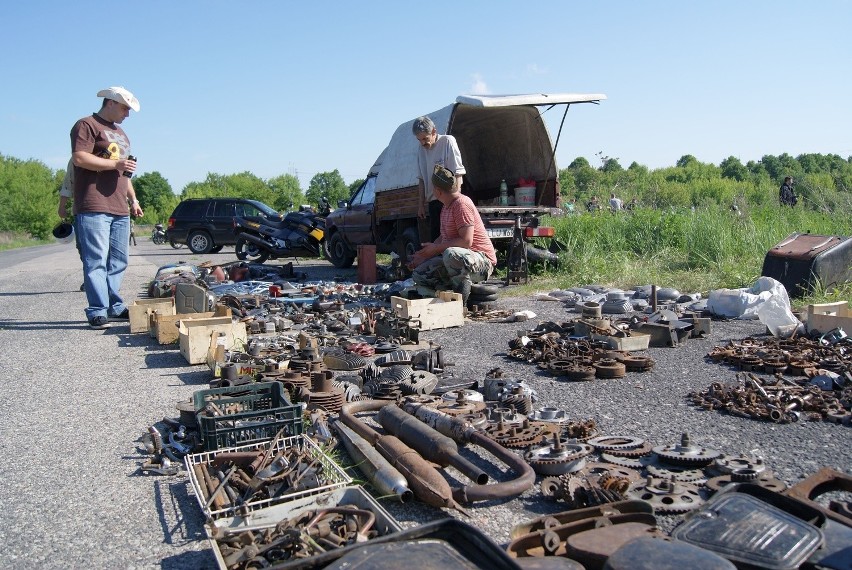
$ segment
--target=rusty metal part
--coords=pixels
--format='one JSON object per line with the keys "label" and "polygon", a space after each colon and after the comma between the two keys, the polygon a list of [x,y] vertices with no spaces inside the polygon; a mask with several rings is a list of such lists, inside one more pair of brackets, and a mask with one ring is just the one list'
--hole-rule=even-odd
{"label": "rusty metal part", "polygon": [[651,357],[642,355],[626,355],[617,359],[626,366],[625,367],[628,372],[645,372],[650,370],[654,367],[655,362]]}
{"label": "rusty metal part", "polygon": [[436,410],[413,402],[406,402],[404,406],[406,411],[445,435],[459,442],[465,442],[478,446],[505,464],[518,475],[513,480],[487,485],[470,485],[454,490],[453,494],[456,500],[465,503],[487,500],[515,497],[532,488],[535,481],[535,473],[527,463],[515,453],[507,450],[480,431],[459,419]]}
{"label": "rusty metal part", "polygon": [[603,358],[593,363],[596,372],[595,375],[599,378],[623,378],[626,374],[626,367],[623,363],[611,358]]}
{"label": "rusty metal part", "polygon": [[604,517],[610,517],[615,515],[636,513],[653,515],[653,509],[644,501],[627,500],[581,509],[576,509],[539,517],[519,524],[513,527],[510,536],[512,540],[531,533],[549,529],[586,519]]}
{"label": "rusty metal part", "polygon": [[525,461],[530,464],[536,473],[546,475],[557,475],[577,471],[585,465],[585,459],[594,449],[591,445],[584,444],[562,443],[558,434],[553,434],[552,443],[531,447],[524,455]]}
{"label": "rusty metal part", "polygon": [[452,466],[478,484],[483,485],[488,482],[488,475],[468,460],[459,454],[458,446],[454,440],[442,434],[414,416],[407,413],[395,405],[381,407],[376,418],[385,430],[400,438],[404,443],[410,446],[426,459],[436,463],[443,467]]}
{"label": "rusty metal part", "polygon": [[614,449],[608,449],[607,453],[612,456],[630,458],[637,458],[649,455],[652,451],[652,443],[645,441],[639,447],[623,449],[622,448]]}
{"label": "rusty metal part", "polygon": [[542,407],[540,410],[534,411],[528,416],[530,420],[557,424],[562,425],[566,424],[570,421],[567,412],[554,407]]}
{"label": "rusty metal part", "polygon": [[645,484],[636,486],[627,493],[629,498],[646,501],[652,505],[655,512],[676,514],[690,511],[699,507],[703,502],[700,496],[698,487],[688,483],[662,479],[657,479],[649,475]]}
{"label": "rusty metal part", "polygon": [[561,376],[564,376],[567,380],[574,381],[590,381],[594,379],[597,371],[594,366],[580,365],[569,366],[563,369]]}
{"label": "rusty metal part", "polygon": [[547,424],[540,422],[532,422],[525,420],[519,425],[506,425],[503,421],[496,424],[489,424],[485,431],[488,437],[505,447],[515,449],[519,449],[538,444],[542,442],[550,432]]}
{"label": "rusty metal part", "polygon": [[587,441],[588,444],[593,446],[598,450],[603,450],[607,451],[616,450],[626,450],[639,448],[645,444],[645,439],[632,436],[627,436],[615,435],[613,436],[598,436]]}
{"label": "rusty metal part", "polygon": [[608,475],[625,479],[631,483],[640,481],[642,478],[640,471],[635,469],[608,463],[594,462],[587,464],[583,470],[583,474],[588,475]]}
{"label": "rusty metal part", "polygon": [[450,487],[446,480],[424,459],[420,455],[397,438],[389,435],[381,435],[356,418],[356,413],[380,410],[384,406],[394,404],[384,401],[361,401],[344,404],[340,411],[340,418],[343,423],[369,442],[405,477],[416,498],[431,506],[458,508]]}
{"label": "rusty metal part", "polygon": [[784,494],[807,503],[822,512],[827,516],[848,526],[852,524],[852,517],[848,517],[848,503],[845,509],[839,503],[837,509],[826,508],[814,500],[825,492],[840,491],[847,493],[852,493],[852,476],[827,467],[823,468],[786,490]]}
{"label": "rusty metal part", "polygon": [[758,473],[762,472],[766,469],[766,465],[763,459],[759,457],[755,458],[743,456],[727,456],[723,455],[715,460],[712,465],[712,469],[723,474],[729,474],[735,470],[744,469],[749,469]]}
{"label": "rusty metal part", "polygon": [[657,461],[646,466],[646,471],[651,475],[658,478],[684,482],[698,482],[706,480],[707,476],[701,468],[695,469],[684,466],[662,464]]}
{"label": "rusty metal part", "polygon": [[335,421],[332,425],[358,468],[368,479],[372,485],[381,495],[394,497],[401,502],[407,502],[413,497],[413,493],[408,487],[408,483],[404,476],[386,459],[362,437],[340,421]]}
{"label": "rusty metal part", "polygon": [[[783,492],[787,487],[786,483],[776,478],[771,471],[765,470],[754,477],[745,477],[745,473],[740,473],[736,475],[730,473],[709,479],[705,482],[705,486],[712,491],[718,491],[731,484],[741,482],[748,482],[776,492]],[[735,481],[734,478],[740,478],[740,481]]]}
{"label": "rusty metal part", "polygon": [[715,459],[721,456],[721,452],[716,450],[692,445],[688,433],[683,433],[679,444],[654,447],[653,452],[662,460],[677,465],[687,464],[685,465],[700,466],[709,465]]}
{"label": "rusty metal part", "polygon": [[650,456],[642,456],[637,458],[617,456],[604,452],[601,455],[601,459],[606,462],[616,465],[633,469],[642,470],[648,465],[654,462],[654,458]]}

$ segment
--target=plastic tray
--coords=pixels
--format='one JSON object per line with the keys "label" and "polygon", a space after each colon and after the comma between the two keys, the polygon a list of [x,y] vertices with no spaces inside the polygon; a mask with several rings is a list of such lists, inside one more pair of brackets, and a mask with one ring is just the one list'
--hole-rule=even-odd
{"label": "plastic tray", "polygon": [[202,492],[202,482],[198,480],[193,467],[199,464],[211,464],[216,454],[226,452],[242,452],[260,450],[269,450],[271,441],[219,450],[187,455],[184,460],[193,490],[200,507],[208,519],[216,519],[228,516],[245,515],[259,509],[314,495],[351,484],[351,479],[346,472],[311,439],[304,435],[279,438],[272,450],[272,455],[294,446],[303,446],[311,458],[318,459],[323,467],[323,475],[319,486],[315,488],[282,495],[274,498],[249,501],[236,507],[229,507],[218,509],[205,505],[207,493]]}
{"label": "plastic tray", "polygon": [[242,385],[196,391],[193,395],[193,401],[196,412],[202,411],[208,402],[212,402],[224,410],[232,409],[236,412],[255,411],[276,408],[292,404],[284,393],[282,384],[277,382],[260,382]]}
{"label": "plastic tray", "polygon": [[[294,500],[254,511],[247,516],[226,517],[211,522],[205,527],[215,556],[221,570],[227,570],[217,542],[213,537],[214,528],[229,534],[243,532],[249,530],[259,530],[273,527],[280,522],[296,517],[308,511],[346,505],[352,505],[360,509],[373,511],[376,518],[373,528],[378,532],[379,538],[401,531],[399,524],[373,497],[360,486],[349,486],[335,489],[319,494]],[[338,549],[340,554],[352,549],[352,545]]]}

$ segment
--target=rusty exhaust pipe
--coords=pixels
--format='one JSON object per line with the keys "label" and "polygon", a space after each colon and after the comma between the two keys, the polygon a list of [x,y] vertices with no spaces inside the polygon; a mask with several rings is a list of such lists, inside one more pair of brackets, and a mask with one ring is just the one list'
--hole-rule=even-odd
{"label": "rusty exhaust pipe", "polygon": [[413,493],[408,487],[408,483],[403,475],[387,460],[363,438],[341,422],[336,421],[331,425],[339,435],[349,454],[356,463],[358,468],[368,479],[378,492],[385,496],[394,497],[404,504],[413,498]]}
{"label": "rusty exhaust pipe", "polygon": [[410,446],[426,459],[444,467],[453,466],[466,476],[478,484],[483,485],[487,483],[489,478],[487,474],[468,460],[460,455],[456,442],[423,422],[395,406],[384,406],[379,412],[377,419],[384,429],[400,438],[404,443]]}
{"label": "rusty exhaust pipe", "polygon": [[482,448],[504,463],[518,475],[514,480],[488,485],[476,484],[458,488],[453,491],[454,498],[461,503],[510,498],[516,497],[533,487],[535,480],[535,473],[529,464],[520,456],[505,448],[485,435],[468,423],[442,412],[419,403],[410,401],[405,403],[404,410],[445,435],[461,442],[468,442]]}
{"label": "rusty exhaust pipe", "polygon": [[452,508],[464,512],[453,497],[453,492],[449,484],[430,463],[396,437],[389,435],[382,435],[357,419],[354,414],[362,412],[377,411],[387,405],[394,405],[390,401],[366,400],[347,403],[342,406],[339,416],[342,422],[374,446],[379,453],[383,456],[404,476],[417,499],[431,506]]}

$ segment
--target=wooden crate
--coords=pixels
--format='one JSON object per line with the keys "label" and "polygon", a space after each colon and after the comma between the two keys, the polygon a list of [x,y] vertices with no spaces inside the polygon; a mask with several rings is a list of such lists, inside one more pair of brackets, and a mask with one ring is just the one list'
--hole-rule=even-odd
{"label": "wooden crate", "polygon": [[431,298],[411,300],[395,296],[391,298],[391,304],[395,314],[400,318],[417,319],[420,324],[419,329],[422,331],[462,326],[464,322],[462,295],[457,293],[446,291],[440,291],[437,298]]}
{"label": "wooden crate", "polygon": [[179,326],[179,345],[181,353],[189,364],[197,364],[206,363],[212,335],[224,336],[225,346],[230,347],[237,342],[245,342],[247,336],[244,322],[234,322],[230,316],[199,319],[181,319]]}
{"label": "wooden crate", "polygon": [[806,327],[808,332],[815,330],[825,333],[838,327],[842,328],[847,334],[852,334],[852,313],[847,302],[841,300],[841,302],[821,304],[811,304],[807,306],[806,319]]}
{"label": "wooden crate", "polygon": [[130,332],[134,333],[149,332],[149,313],[155,310],[159,310],[163,314],[175,314],[175,305],[174,298],[170,297],[168,298],[137,299],[128,307],[130,327]]}
{"label": "wooden crate", "polygon": [[179,322],[182,320],[203,319],[228,315],[228,311],[227,307],[219,306],[215,312],[176,314],[164,314],[158,310],[150,311],[149,332],[152,337],[157,339],[159,344],[170,344],[179,341]]}

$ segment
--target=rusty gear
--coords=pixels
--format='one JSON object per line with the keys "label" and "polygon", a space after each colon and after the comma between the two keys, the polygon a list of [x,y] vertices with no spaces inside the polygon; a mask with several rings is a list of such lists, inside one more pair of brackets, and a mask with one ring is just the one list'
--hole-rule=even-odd
{"label": "rusty gear", "polygon": [[586,442],[593,446],[598,450],[622,450],[638,448],[644,444],[645,440],[641,438],[630,436],[624,436],[616,435],[614,436],[601,436],[590,439]]}
{"label": "rusty gear", "polygon": [[[784,491],[787,487],[786,483],[774,477],[773,473],[767,469],[762,472],[755,478],[747,480],[750,483],[755,484],[770,490],[777,492]],[[712,491],[718,491],[730,484],[737,482],[733,480],[732,473],[712,478],[706,481],[705,486]]]}
{"label": "rusty gear", "polygon": [[645,484],[635,487],[626,494],[631,498],[645,501],[652,505],[655,513],[669,513],[674,514],[687,512],[698,508],[703,502],[699,494],[699,490],[697,486],[687,483],[654,478],[649,476]]}
{"label": "rusty gear", "polygon": [[720,451],[691,445],[688,434],[684,433],[682,435],[680,444],[654,447],[653,452],[662,460],[676,465],[680,465],[684,464],[688,465],[701,466],[709,465],[713,460],[722,455]]}
{"label": "rusty gear", "polygon": [[607,450],[608,454],[618,457],[633,458],[637,458],[649,455],[652,451],[652,446],[650,442],[645,441],[643,444],[638,447],[623,449],[611,449]]}
{"label": "rusty gear", "polygon": [[547,475],[556,475],[578,471],[585,463],[585,457],[595,450],[592,446],[585,444],[562,443],[557,434],[552,444],[546,444],[532,447],[525,453],[524,458],[530,465],[536,473]]}

